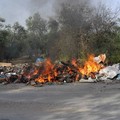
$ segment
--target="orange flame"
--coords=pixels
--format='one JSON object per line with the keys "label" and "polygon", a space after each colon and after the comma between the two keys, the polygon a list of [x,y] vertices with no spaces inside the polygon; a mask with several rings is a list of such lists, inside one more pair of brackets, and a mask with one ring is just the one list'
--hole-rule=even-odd
{"label": "orange flame", "polygon": [[81,75],[85,75],[89,76],[91,72],[92,73],[96,73],[99,72],[99,71],[102,67],[102,65],[97,63],[96,61],[95,63],[94,57],[95,59],[94,55],[90,55],[88,59],[85,63],[83,68],[79,68],[79,72],[83,74]]}
{"label": "orange flame", "polygon": [[38,77],[40,78],[35,79],[35,82],[41,83],[45,83],[45,81],[43,77],[41,76]]}
{"label": "orange flame", "polygon": [[[73,59],[71,62],[72,66],[73,65],[72,67],[68,65],[66,68],[61,71],[57,70],[54,63],[53,65],[50,59],[46,59],[45,62],[42,63],[43,67],[42,71],[41,71],[39,76],[36,80],[35,78],[35,82],[43,83],[48,82],[52,82],[56,81],[57,76],[59,79],[59,73],[60,75],[63,74],[63,76],[67,74],[75,76],[74,77],[73,79],[77,80],[75,81],[79,80],[80,76],[80,72],[84,77],[85,75],[91,77],[91,78],[95,78],[95,73],[99,72],[99,70],[103,68],[103,65],[102,65],[98,62],[96,60],[99,60],[97,59],[95,60],[95,57],[94,55],[90,55],[88,58],[88,59],[85,63],[83,67],[80,67],[77,61],[75,60],[77,59]],[[104,62],[105,60],[105,56],[106,58],[105,54],[102,58],[100,55],[99,59],[100,58],[100,61]],[[32,74],[35,75],[39,73],[39,70],[35,69],[34,73]],[[61,65],[56,66],[59,68],[61,68]],[[75,67],[75,71],[74,69]]]}
{"label": "orange flame", "polygon": [[72,59],[71,64],[76,67],[78,67],[77,62],[77,60],[76,59]]}
{"label": "orange flame", "polygon": [[[46,59],[44,63],[43,62],[44,68],[42,72],[39,77],[40,78],[38,78],[34,81],[41,83],[47,82],[51,82],[53,78],[52,76],[54,75],[51,75],[53,72],[54,65],[52,63],[50,59]],[[54,73],[55,75],[57,74],[55,73]]]}

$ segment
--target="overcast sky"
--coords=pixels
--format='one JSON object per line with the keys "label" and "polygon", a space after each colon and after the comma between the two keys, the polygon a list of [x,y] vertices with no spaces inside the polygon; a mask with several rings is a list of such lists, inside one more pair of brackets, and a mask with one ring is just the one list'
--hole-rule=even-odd
{"label": "overcast sky", "polygon": [[[51,15],[54,16],[54,6],[56,1],[61,1],[59,0],[0,0],[0,17],[2,17],[6,19],[6,24],[12,24],[17,21],[21,24],[24,25],[25,25],[25,21],[28,17],[34,13],[39,11],[42,17],[47,18],[51,16]],[[94,4],[98,3],[95,1],[102,1],[102,3],[106,4],[108,6],[112,8],[110,9],[114,9],[119,6],[120,0],[92,0],[94,1],[93,4]]]}

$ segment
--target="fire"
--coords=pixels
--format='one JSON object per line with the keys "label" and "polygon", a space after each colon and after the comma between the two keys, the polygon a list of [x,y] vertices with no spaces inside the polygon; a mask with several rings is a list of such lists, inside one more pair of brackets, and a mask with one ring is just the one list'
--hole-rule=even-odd
{"label": "fire", "polygon": [[77,62],[77,60],[76,59],[72,59],[72,62],[71,62],[73,66],[78,67]]}
{"label": "fire", "polygon": [[43,65],[43,69],[40,74],[40,76],[34,81],[36,82],[43,83],[48,82],[52,82],[54,78],[54,76],[58,76],[57,75],[56,71],[53,71],[54,66],[51,61],[50,59],[46,59],[44,63],[41,64],[43,64],[42,67]]}
{"label": "fire", "polygon": [[41,76],[38,77],[40,78],[35,79],[35,82],[41,83],[45,83],[45,81],[43,77]]}
{"label": "fire", "polygon": [[[84,64],[83,68],[82,66],[81,68],[80,65],[78,63],[76,59],[72,59],[71,63],[63,63],[65,62],[61,63],[64,65],[58,64],[53,64],[50,59],[46,59],[40,66],[42,66],[38,69],[35,69],[33,74],[31,75],[35,75],[37,74],[40,76],[34,80],[36,81],[34,82],[43,83],[49,82],[53,82],[57,81],[57,79],[61,76],[63,76],[68,75],[72,77],[70,78],[75,79],[72,81],[76,81],[79,80],[81,74],[83,75],[81,76],[86,76],[88,77],[95,78],[95,74],[99,72],[99,70],[103,68],[103,65],[99,63],[102,62],[104,62],[106,57],[104,54],[102,54],[98,57],[93,56],[95,55],[90,55]],[[100,62],[97,62],[98,61]]]}
{"label": "fire", "polygon": [[36,67],[32,75],[34,75],[38,74],[38,69]]}
{"label": "fire", "polygon": [[88,77],[91,73],[95,73],[99,72],[100,69],[103,68],[103,65],[102,65],[98,63],[94,60],[95,56],[94,55],[90,55],[88,59],[85,63],[83,68],[79,68],[79,72],[83,75],[87,75]]}

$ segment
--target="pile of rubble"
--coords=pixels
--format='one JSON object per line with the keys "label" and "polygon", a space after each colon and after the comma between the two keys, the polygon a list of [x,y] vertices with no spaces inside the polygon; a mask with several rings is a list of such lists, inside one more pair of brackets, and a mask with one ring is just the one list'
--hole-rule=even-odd
{"label": "pile of rubble", "polygon": [[3,66],[4,65],[0,66],[0,83],[5,84],[11,83],[17,81],[15,80],[19,79],[19,76],[23,74],[24,69],[30,65],[27,64],[19,64],[17,65]]}
{"label": "pile of rubble", "polygon": [[0,83],[4,84],[15,83],[26,83],[27,85],[29,84],[35,86],[41,86],[45,84],[49,84],[58,83],[58,84],[65,83],[69,83],[78,81],[79,82],[96,82],[109,80],[113,81],[114,80],[120,80],[120,64],[115,64],[111,66],[104,66],[105,58],[106,60],[106,55],[104,54],[102,54],[97,57],[93,56],[95,55],[90,55],[88,59],[86,61],[83,66],[76,60],[74,59],[71,61],[64,62],[60,61],[53,64],[50,59],[43,60],[38,62],[34,64],[21,64],[9,66],[1,66],[0,69]]}

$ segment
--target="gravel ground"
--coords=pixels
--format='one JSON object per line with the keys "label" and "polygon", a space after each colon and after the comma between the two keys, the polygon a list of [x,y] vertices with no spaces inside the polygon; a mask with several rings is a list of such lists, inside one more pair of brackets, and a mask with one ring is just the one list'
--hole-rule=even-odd
{"label": "gravel ground", "polygon": [[73,84],[57,85],[47,85],[43,87],[38,87],[26,86],[23,84],[18,84],[0,85],[0,120],[120,120],[120,83],[104,84],[106,83],[71,83]]}

